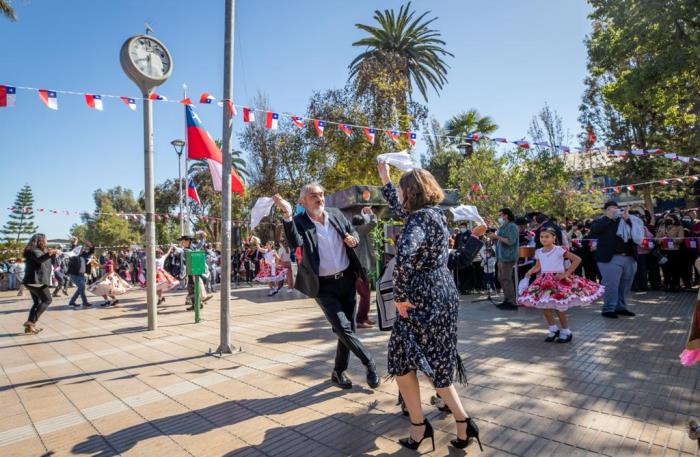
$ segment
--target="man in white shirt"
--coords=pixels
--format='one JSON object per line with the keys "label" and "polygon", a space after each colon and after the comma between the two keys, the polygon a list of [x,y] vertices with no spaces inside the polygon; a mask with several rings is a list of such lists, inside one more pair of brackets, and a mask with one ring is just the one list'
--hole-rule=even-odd
{"label": "man in white shirt", "polygon": [[273,197],[275,204],[283,215],[285,235],[290,249],[302,248],[302,260],[299,264],[295,288],[316,301],[323,311],[338,339],[334,370],[330,380],[339,387],[346,389],[352,387],[352,383],[345,372],[348,368],[350,352],[354,353],[366,367],[368,385],[373,388],[379,387],[380,381],[374,361],[355,333],[355,323],[356,303],[355,282],[359,275],[365,274],[355,251],[359,237],[356,231],[339,210],[335,208],[325,208],[324,189],[316,182],[303,187],[300,193],[299,202],[306,212],[292,217],[292,206],[279,195]]}

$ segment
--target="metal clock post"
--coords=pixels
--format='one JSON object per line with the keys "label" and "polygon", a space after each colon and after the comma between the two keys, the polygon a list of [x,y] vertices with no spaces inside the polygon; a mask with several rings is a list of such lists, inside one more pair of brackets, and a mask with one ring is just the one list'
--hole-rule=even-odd
{"label": "metal clock post", "polygon": [[144,126],[145,223],[146,265],[147,275],[146,282],[147,300],[148,330],[157,330],[156,288],[154,199],[153,155],[152,101],[148,98],[154,88],[161,85],[168,79],[172,72],[172,61],[170,53],[160,41],[149,35],[137,35],[127,39],[122,46],[120,53],[120,63],[125,73],[139,88],[143,94]]}

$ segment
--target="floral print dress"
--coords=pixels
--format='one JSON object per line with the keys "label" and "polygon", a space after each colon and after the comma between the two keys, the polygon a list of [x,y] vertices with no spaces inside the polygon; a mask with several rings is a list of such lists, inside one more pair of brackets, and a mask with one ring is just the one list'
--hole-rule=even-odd
{"label": "floral print dress", "polygon": [[391,183],[382,188],[382,193],[396,215],[405,220],[405,226],[397,245],[397,259],[394,274],[394,302],[410,302],[415,308],[408,308],[408,318],[398,317],[392,330],[388,348],[388,371],[391,376],[400,376],[419,370],[429,377],[436,388],[449,387],[457,376],[459,382],[467,382],[464,367],[457,349],[457,328],[459,295],[452,276],[447,266],[449,233],[445,216],[438,207],[426,207],[409,214],[399,205],[396,190]]}

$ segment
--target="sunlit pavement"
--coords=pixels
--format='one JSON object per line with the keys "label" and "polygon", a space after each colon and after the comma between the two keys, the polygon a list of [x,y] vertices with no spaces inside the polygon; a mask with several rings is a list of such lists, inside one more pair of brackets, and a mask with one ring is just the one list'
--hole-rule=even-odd
{"label": "sunlit pavement", "polygon": [[[395,440],[407,435],[408,420],[399,413],[396,383],[386,383],[373,392],[364,382],[364,369],[356,359],[352,359],[350,373],[356,385],[346,392],[333,387],[329,381],[336,341],[316,303],[295,292],[268,298],[267,289],[243,287],[232,292],[233,342],[244,351],[224,358],[208,355],[219,345],[218,296],[204,306],[202,323],[193,324],[193,313],[185,311],[183,292],[168,293],[166,303],[160,307],[158,331],[147,332],[143,291],[128,295],[114,308],[69,309],[66,297],[57,298],[42,318],[40,335],[22,334],[31,299],[0,291],[0,456],[81,455],[215,456],[220,455],[320,456],[355,455],[416,455],[400,449]],[[596,306],[570,313],[574,338],[572,344],[544,344],[545,326],[540,312],[532,310],[500,311],[488,302],[472,303],[464,297],[460,315],[459,340],[469,375],[469,384],[459,388],[465,406],[481,427],[483,454],[475,443],[468,448],[469,455],[588,456],[697,455],[697,443],[684,435],[688,418],[699,413],[698,368],[683,368],[677,361],[685,340],[695,294],[633,293],[631,308],[638,316],[605,321]],[[448,446],[455,433],[453,418],[431,407],[429,383],[422,378],[424,410],[436,429],[437,456],[465,454]],[[388,332],[360,329],[360,334],[385,374]]]}

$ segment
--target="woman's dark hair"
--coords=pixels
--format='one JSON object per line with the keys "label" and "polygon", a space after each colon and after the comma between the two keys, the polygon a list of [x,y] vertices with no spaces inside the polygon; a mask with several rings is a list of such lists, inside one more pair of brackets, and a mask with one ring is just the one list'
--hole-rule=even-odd
{"label": "woman's dark hair", "polygon": [[437,205],[444,199],[444,194],[442,189],[433,176],[429,171],[421,169],[414,169],[404,174],[403,174],[399,181],[399,187],[401,190],[403,198],[403,207],[410,212],[418,210],[425,207]]}
{"label": "woman's dark hair", "polygon": [[[29,240],[23,251],[25,258],[28,254],[28,253],[36,249],[40,249],[39,244],[40,240],[46,241],[46,236],[42,233],[35,233]],[[45,252],[45,248],[41,250]]]}
{"label": "woman's dark hair", "polygon": [[516,219],[515,218],[514,214],[511,209],[507,208],[503,208],[498,211],[508,217],[508,222],[512,222]]}

